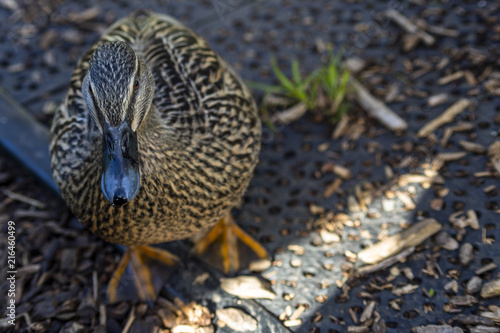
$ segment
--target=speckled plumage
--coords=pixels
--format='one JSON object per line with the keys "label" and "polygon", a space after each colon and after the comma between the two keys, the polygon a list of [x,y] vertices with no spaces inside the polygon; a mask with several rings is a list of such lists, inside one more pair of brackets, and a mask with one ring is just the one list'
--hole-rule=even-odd
{"label": "speckled plumage", "polygon": [[[213,52],[204,40],[175,20],[167,16],[140,11],[114,24],[80,60],[72,76],[68,95],[56,112],[51,130],[51,161],[54,178],[66,203],[85,226],[108,241],[125,245],[143,245],[182,239],[206,230],[226,215],[239,201],[249,182],[256,164],[260,145],[260,122],[253,99],[241,80],[228,64]],[[115,208],[104,198],[101,187],[102,132],[95,119],[104,116],[113,127],[123,118],[134,116],[139,150],[140,188],[134,200],[120,208]],[[103,98],[96,107],[103,112],[93,117],[87,108],[82,92],[82,83],[88,71],[90,61],[97,61],[98,57],[91,57],[98,44],[120,40],[131,47],[137,56],[128,63],[132,68],[128,74],[115,71],[128,67],[112,61],[95,68],[110,67],[103,72],[88,73],[92,76],[94,94],[128,93],[133,81],[126,81],[140,67],[132,62],[141,58],[154,78],[155,88],[152,106],[144,115],[137,114],[141,110],[133,108],[135,101],[124,102],[125,111],[114,110],[112,101]],[[135,56],[124,48],[117,61]],[[99,88],[94,82],[109,82]]]}

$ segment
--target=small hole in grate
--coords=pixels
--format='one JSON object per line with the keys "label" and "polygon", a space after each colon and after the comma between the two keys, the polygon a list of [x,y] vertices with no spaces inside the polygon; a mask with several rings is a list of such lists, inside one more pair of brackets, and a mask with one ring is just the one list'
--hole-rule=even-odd
{"label": "small hole in grate", "polygon": [[498,195],[498,190],[496,189],[491,189],[493,190],[489,190],[488,192],[485,192],[485,195],[488,197],[493,197],[497,195]]}
{"label": "small hole in grate", "polygon": [[268,209],[268,213],[271,215],[277,215],[281,213],[282,209],[281,207],[277,206],[273,206]]}
{"label": "small hole in grate", "polygon": [[266,170],[264,173],[264,177],[269,178],[275,178],[276,174],[277,175],[276,171],[272,170]]}
{"label": "small hole in grate", "polygon": [[494,201],[487,201],[489,202],[485,202],[485,208],[488,210],[497,210],[498,208],[498,202]]}
{"label": "small hole in grate", "polygon": [[485,226],[485,230],[488,231],[494,230],[496,227],[494,224],[486,224]]}
{"label": "small hole in grate", "polygon": [[296,152],[291,150],[287,151],[284,155],[284,158],[287,159],[291,159],[295,157],[296,156]]}
{"label": "small hole in grate", "polygon": [[460,201],[454,201],[453,204],[453,208],[455,211],[464,210],[466,206],[466,204],[464,202]]}
{"label": "small hole in grate", "polygon": [[436,306],[435,304],[431,302],[426,302],[428,303],[424,303],[423,306],[424,311],[428,312],[435,311]]}
{"label": "small hole in grate", "polygon": [[490,127],[490,124],[488,122],[484,121],[478,123],[478,127],[482,129],[486,129]]}
{"label": "small hole in grate", "polygon": [[281,186],[285,187],[289,185],[290,184],[290,180],[287,178],[281,178],[277,180],[276,184],[277,186]]}
{"label": "small hole in grate", "polygon": [[411,311],[407,311],[403,312],[403,317],[409,319],[414,319],[419,317],[419,313],[415,310],[409,310]]}
{"label": "small hole in grate", "polygon": [[297,179],[303,179],[305,176],[305,172],[301,170],[302,171],[295,172],[294,174],[294,178]]}
{"label": "small hole in grate", "polygon": [[281,236],[286,236],[290,235],[291,232],[290,229],[286,228],[280,229],[280,232],[279,232]]}
{"label": "small hole in grate", "polygon": [[272,235],[268,235],[270,236],[263,236],[259,238],[261,239],[259,239],[261,243],[266,244],[274,242],[274,236]]}
{"label": "small hole in grate", "polygon": [[386,323],[386,327],[394,329],[398,328],[398,324],[399,323],[390,321]]}
{"label": "small hole in grate", "polygon": [[304,273],[303,271],[303,276],[306,278],[313,278],[317,275],[313,272],[309,272],[305,271]]}
{"label": "small hole in grate", "polygon": [[468,192],[462,189],[454,189],[453,191],[455,195],[459,196],[461,197],[466,195],[467,193]]}
{"label": "small hole in grate", "polygon": [[490,264],[494,261],[490,258],[485,258],[481,259],[481,265],[485,266],[486,265]]}
{"label": "small hole in grate", "polygon": [[303,144],[301,147],[302,151],[307,152],[311,150],[312,149],[312,145],[309,143],[305,143],[307,144]]}

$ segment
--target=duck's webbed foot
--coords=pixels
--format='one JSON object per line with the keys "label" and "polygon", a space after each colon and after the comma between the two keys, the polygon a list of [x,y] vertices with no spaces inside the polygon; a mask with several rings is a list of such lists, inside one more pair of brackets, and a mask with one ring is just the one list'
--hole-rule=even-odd
{"label": "duck's webbed foot", "polygon": [[[152,302],[156,299],[158,293],[165,281],[179,260],[178,257],[165,250],[147,246],[137,246],[133,247],[128,247],[113,275],[108,286],[108,295],[110,303],[125,300],[134,300],[139,299],[143,301]],[[124,274],[128,267],[131,274]],[[154,274],[151,266],[155,267]]]}
{"label": "duck's webbed foot", "polygon": [[210,264],[227,274],[236,272],[241,268],[247,266],[256,259],[269,259],[266,249],[238,226],[229,213],[225,218],[221,219],[208,233],[195,242],[193,252]]}

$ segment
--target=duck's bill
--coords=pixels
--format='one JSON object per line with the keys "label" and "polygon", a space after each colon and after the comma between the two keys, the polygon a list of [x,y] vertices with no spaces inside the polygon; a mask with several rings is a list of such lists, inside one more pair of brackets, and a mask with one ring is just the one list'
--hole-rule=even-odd
{"label": "duck's bill", "polygon": [[139,171],[137,134],[130,127],[125,120],[123,123],[116,127],[108,125],[103,126],[102,174],[102,180],[101,185],[104,196],[113,206],[120,207],[132,200],[136,195],[140,186],[140,175]]}

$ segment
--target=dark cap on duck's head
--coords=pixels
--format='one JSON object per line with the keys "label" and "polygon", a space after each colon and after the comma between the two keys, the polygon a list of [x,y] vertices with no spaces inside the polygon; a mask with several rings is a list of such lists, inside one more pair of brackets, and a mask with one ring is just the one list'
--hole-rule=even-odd
{"label": "dark cap on duck's head", "polygon": [[88,73],[90,80],[90,86],[89,87],[94,95],[102,96],[106,98],[98,99],[99,106],[107,120],[111,126],[118,126],[124,119],[123,111],[125,111],[129,100],[124,97],[129,95],[131,84],[135,77],[138,59],[133,49],[124,42],[116,41],[101,44],[97,47],[92,56]]}
{"label": "dark cap on duck's head", "polygon": [[129,45],[120,41],[100,43],[95,50],[90,61],[88,72],[82,83],[82,93],[88,109],[103,136],[102,175],[101,185],[103,194],[113,206],[120,207],[134,198],[139,189],[139,156],[137,140],[137,130],[146,115],[151,107],[155,88],[155,83],[151,72],[143,61]]}
{"label": "dark cap on duck's head", "polygon": [[118,126],[126,120],[135,132],[150,108],[154,96],[155,84],[151,72],[143,61],[129,45],[121,41],[99,43],[92,56],[89,65],[89,70],[82,83],[82,93],[88,108],[101,131],[104,121],[114,127]]}

